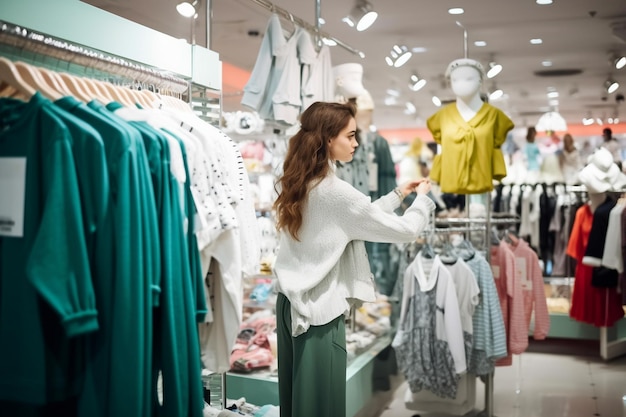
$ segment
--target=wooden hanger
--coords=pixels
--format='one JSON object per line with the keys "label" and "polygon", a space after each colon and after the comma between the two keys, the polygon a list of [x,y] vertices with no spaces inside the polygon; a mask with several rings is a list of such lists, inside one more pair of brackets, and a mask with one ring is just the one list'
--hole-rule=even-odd
{"label": "wooden hanger", "polygon": [[145,89],[139,90],[130,90],[132,91],[136,91],[138,96],[140,96],[142,100],[141,102],[146,104],[147,107],[155,108],[155,103],[159,101],[159,96],[158,96],[153,92],[148,89],[143,88]]}
{"label": "wooden hanger", "polygon": [[59,77],[63,80],[71,93],[74,97],[86,103],[90,102],[95,98],[93,93],[86,91],[82,84],[78,81],[79,77],[75,77],[69,74],[65,73],[58,73]]}
{"label": "wooden hanger", "polygon": [[65,96],[71,96],[72,94],[67,86],[64,81],[60,78],[56,72],[44,68],[38,67],[37,68],[39,72],[46,83],[59,92]]}
{"label": "wooden hanger", "polygon": [[48,85],[39,72],[37,68],[23,62],[19,61],[14,63],[15,67],[23,79],[29,84],[49,99],[55,101],[63,97],[61,93]]}
{"label": "wooden hanger", "polygon": [[92,79],[85,77],[77,77],[77,80],[89,91],[94,93],[95,97],[105,104],[115,101],[115,100],[109,93],[106,89],[102,88]]}
{"label": "wooden hanger", "polygon": [[36,94],[37,90],[26,82],[22,78],[20,74],[13,63],[4,57],[0,57],[0,80],[1,80],[16,90],[25,97],[29,98]]}
{"label": "wooden hanger", "polygon": [[93,83],[101,90],[105,92],[107,95],[111,97],[111,101],[115,101],[125,106],[129,107],[133,107],[133,102],[127,97],[122,94],[114,85],[110,83],[97,80],[89,80]]}

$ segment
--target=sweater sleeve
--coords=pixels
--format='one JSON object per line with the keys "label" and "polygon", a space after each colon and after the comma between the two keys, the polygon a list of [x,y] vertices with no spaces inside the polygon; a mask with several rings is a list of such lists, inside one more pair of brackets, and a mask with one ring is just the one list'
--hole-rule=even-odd
{"label": "sweater sleeve", "polygon": [[368,197],[362,196],[354,189],[344,187],[341,191],[341,198],[346,198],[347,213],[339,213],[346,219],[341,224],[349,240],[360,240],[374,242],[399,243],[414,241],[424,230],[430,221],[430,215],[435,207],[431,199],[424,195],[418,195],[402,216],[387,212],[382,207],[394,196],[397,202],[399,199],[391,193],[378,200],[385,200],[379,203],[372,203]]}
{"label": "sweater sleeve", "polygon": [[402,202],[397,194],[393,190],[388,193],[382,196],[378,199],[373,202],[373,204],[379,206],[384,212],[391,213],[398,208],[399,208]]}

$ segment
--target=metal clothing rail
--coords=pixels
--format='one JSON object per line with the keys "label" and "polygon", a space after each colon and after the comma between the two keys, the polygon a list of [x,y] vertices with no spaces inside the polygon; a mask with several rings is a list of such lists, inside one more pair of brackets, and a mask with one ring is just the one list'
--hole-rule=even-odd
{"label": "metal clothing rail", "polygon": [[339,46],[364,59],[365,54],[361,51],[328,34],[320,30],[321,9],[320,0],[316,0],[316,24],[312,25],[304,20],[292,14],[288,11],[266,0],[248,0],[263,7],[269,11],[281,15],[288,20],[312,33],[316,38],[318,46],[324,38],[335,42]]}
{"label": "metal clothing rail", "polygon": [[79,45],[74,44],[7,22],[0,20],[0,44],[6,45],[16,49],[16,51],[26,51],[58,59],[62,61],[74,63],[81,66],[98,70],[107,73],[150,85],[179,94],[183,94],[188,92],[190,85],[189,81],[166,72],[159,71],[127,60]]}

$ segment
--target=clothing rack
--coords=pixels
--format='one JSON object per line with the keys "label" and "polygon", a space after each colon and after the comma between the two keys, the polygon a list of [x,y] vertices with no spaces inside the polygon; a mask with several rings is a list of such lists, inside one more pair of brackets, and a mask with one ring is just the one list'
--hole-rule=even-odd
{"label": "clothing rack", "polygon": [[[600,356],[605,360],[610,360],[626,354],[626,338],[618,338],[616,328],[615,326],[609,327],[604,326],[599,328]],[[579,195],[587,195],[589,190],[583,185],[567,185],[565,191]],[[613,195],[626,193],[626,190],[610,190],[606,192]],[[569,270],[569,262],[568,265],[568,275],[572,275]],[[568,218],[566,224],[570,224],[569,219]],[[572,232],[569,229],[568,235]]]}
{"label": "clothing rack", "polygon": [[316,24],[312,25],[304,20],[294,15],[288,11],[266,0],[248,0],[265,8],[273,13],[280,15],[286,19],[315,35],[317,47],[321,46],[322,40],[327,39],[333,41],[338,45],[350,52],[362,58],[366,55],[361,51],[328,34],[328,33],[320,31],[321,5],[321,0],[316,0]]}
{"label": "clothing rack", "polygon": [[74,44],[7,22],[0,20],[0,45],[5,45],[19,53],[29,52],[35,54],[57,59],[64,62],[76,64],[85,67],[101,71],[106,74],[113,75],[159,89],[179,94],[185,94],[189,92],[191,82],[169,73],[156,70],[125,59],[82,46]]}
{"label": "clothing rack", "polygon": [[[486,207],[487,213],[486,217],[469,217],[469,204],[466,205],[468,217],[458,218],[435,218],[433,222],[435,227],[434,229],[436,233],[441,233],[457,231],[484,231],[485,235],[485,245],[489,246],[491,229],[492,225],[511,225],[520,223],[520,218],[516,216],[493,217],[491,214],[491,193],[486,192]],[[481,417],[493,417],[493,411],[494,405],[493,401],[494,387],[494,372],[487,374],[484,381],[485,389],[484,410],[477,414]],[[489,263],[490,260],[490,250],[487,247],[485,257]]]}

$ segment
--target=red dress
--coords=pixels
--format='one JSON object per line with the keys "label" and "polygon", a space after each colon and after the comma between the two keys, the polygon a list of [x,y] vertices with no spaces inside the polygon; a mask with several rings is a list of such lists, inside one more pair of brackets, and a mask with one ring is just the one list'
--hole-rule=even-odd
{"label": "red dress", "polygon": [[570,236],[567,249],[567,254],[576,260],[574,288],[572,296],[572,302],[569,316],[575,320],[591,324],[598,327],[609,327],[624,316],[624,312],[621,306],[621,300],[615,288],[606,289],[593,287],[591,283],[593,268],[582,263],[589,240],[589,236],[592,226],[593,214],[589,205],[585,204],[577,210],[573,227]]}

